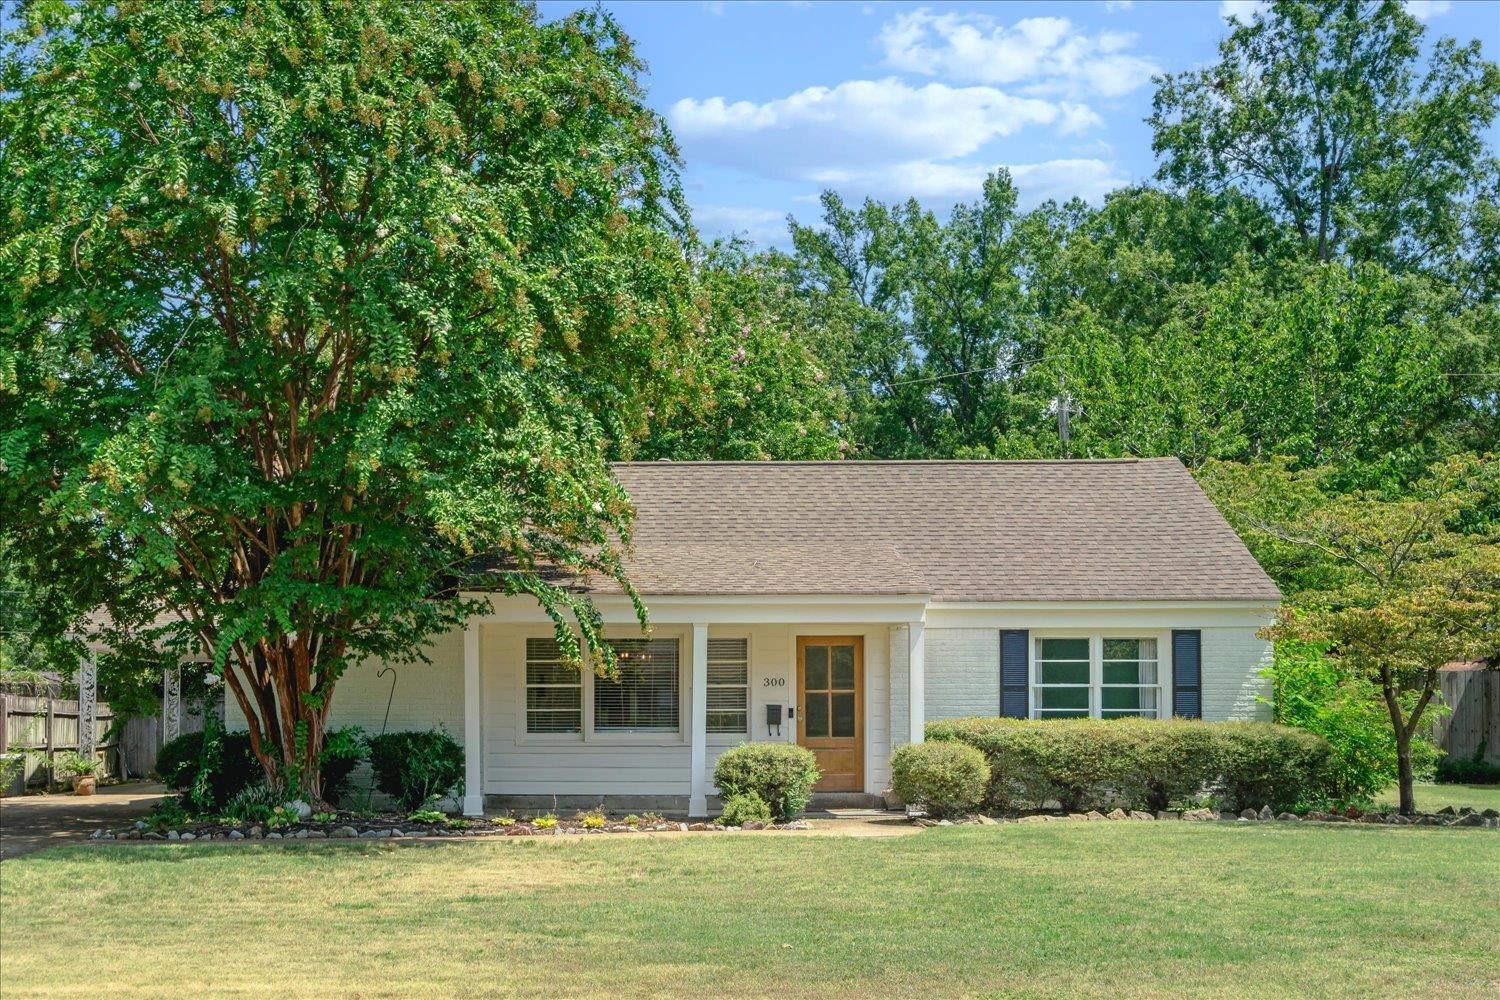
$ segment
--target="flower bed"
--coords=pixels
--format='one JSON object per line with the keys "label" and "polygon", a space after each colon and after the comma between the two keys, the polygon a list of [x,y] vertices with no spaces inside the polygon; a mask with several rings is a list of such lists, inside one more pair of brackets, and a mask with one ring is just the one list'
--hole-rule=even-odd
{"label": "flower bed", "polygon": [[463,818],[454,817],[433,821],[415,821],[399,814],[362,815],[343,812],[325,821],[306,820],[282,826],[259,823],[191,822],[171,827],[143,819],[123,828],[97,828],[90,837],[94,840],[134,840],[190,842],[261,840],[266,841],[322,839],[393,839],[439,837],[496,837],[589,835],[665,832],[726,832],[744,830],[803,830],[811,828],[806,819],[783,823],[747,823],[743,826],[722,826],[711,822],[671,820],[656,815],[612,817],[593,811],[570,819],[542,816]]}

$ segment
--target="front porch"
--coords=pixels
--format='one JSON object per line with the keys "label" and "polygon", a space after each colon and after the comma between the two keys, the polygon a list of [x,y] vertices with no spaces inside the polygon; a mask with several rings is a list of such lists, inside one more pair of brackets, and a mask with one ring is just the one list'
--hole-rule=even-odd
{"label": "front porch", "polygon": [[719,752],[745,741],[801,742],[818,754],[826,777],[813,808],[868,807],[883,803],[892,746],[920,740],[924,722],[925,596],[858,598],[650,598],[652,635],[643,638],[624,599],[599,600],[622,662],[618,681],[569,670],[558,664],[551,625],[528,599],[492,598],[490,613],[470,619],[462,637],[463,741],[467,760],[463,812],[474,817],[489,809],[570,809],[599,806],[705,817],[717,810],[712,774]]}

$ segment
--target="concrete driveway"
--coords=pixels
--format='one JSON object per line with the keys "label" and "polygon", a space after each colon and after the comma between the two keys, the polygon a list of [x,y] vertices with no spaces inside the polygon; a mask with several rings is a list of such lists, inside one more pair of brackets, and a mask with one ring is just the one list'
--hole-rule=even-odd
{"label": "concrete driveway", "polygon": [[168,792],[163,785],[153,782],[133,781],[99,788],[95,795],[51,794],[0,798],[0,861],[46,848],[83,840],[98,827],[120,826],[145,815]]}

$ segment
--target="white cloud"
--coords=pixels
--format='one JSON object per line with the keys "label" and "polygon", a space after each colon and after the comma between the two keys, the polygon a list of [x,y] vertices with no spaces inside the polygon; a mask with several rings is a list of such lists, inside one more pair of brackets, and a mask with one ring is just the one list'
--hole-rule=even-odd
{"label": "white cloud", "polygon": [[1130,11],[1133,7],[1133,0],[1105,0],[1104,7],[1106,13],[1113,13],[1119,11]]}
{"label": "white cloud", "polygon": [[1407,0],[1405,5],[1407,12],[1419,20],[1425,21],[1450,12],[1452,8],[1451,0]]}
{"label": "white cloud", "polygon": [[710,204],[693,206],[693,222],[698,229],[707,238],[736,235],[746,237],[759,246],[766,246],[785,241],[787,233],[786,213],[775,210],[736,206]]}
{"label": "white cloud", "polygon": [[1221,0],[1219,7],[1219,16],[1228,21],[1231,17],[1238,18],[1242,23],[1249,24],[1255,14],[1263,12],[1269,7],[1267,0]]}
{"label": "white cloud", "polygon": [[1128,178],[1120,174],[1114,164],[1103,160],[1082,158],[1054,160],[1029,164],[1005,164],[970,162],[940,163],[927,160],[916,160],[895,164],[881,170],[833,169],[817,172],[806,179],[848,195],[893,198],[913,197],[943,209],[955,202],[977,200],[985,177],[1002,166],[1009,170],[1018,188],[1022,208],[1028,208],[1048,199],[1063,201],[1075,196],[1097,203],[1110,191],[1130,183]]}
{"label": "white cloud", "polygon": [[1066,136],[1103,124],[1092,110],[1080,104],[1014,96],[990,87],[951,87],[933,82],[916,88],[895,78],[847,81],[834,87],[811,87],[768,102],[682,99],[672,106],[668,116],[688,155],[790,177],[807,178],[811,172],[853,163],[870,167],[921,159],[945,160],[972,154],[994,138],[1008,136],[1028,126],[1044,126]]}
{"label": "white cloud", "polygon": [[899,15],[885,23],[878,38],[887,65],[903,71],[973,83],[1022,85],[1023,93],[1118,97],[1146,84],[1161,69],[1151,61],[1127,51],[1137,41],[1134,34],[1110,31],[1087,35],[1064,17],[1035,17],[1022,19],[1007,27],[991,16],[980,14],[935,13],[926,8]]}

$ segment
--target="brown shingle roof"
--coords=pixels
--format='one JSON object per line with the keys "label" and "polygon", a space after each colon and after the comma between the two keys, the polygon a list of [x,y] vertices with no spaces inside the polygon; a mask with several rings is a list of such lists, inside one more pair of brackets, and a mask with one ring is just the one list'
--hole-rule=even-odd
{"label": "brown shingle roof", "polygon": [[928,594],[934,601],[1279,600],[1279,592],[1178,460],[1172,459],[1108,461],[776,462],[649,462],[616,464],[613,470],[636,504],[635,546],[627,574],[644,595],[843,595]]}

